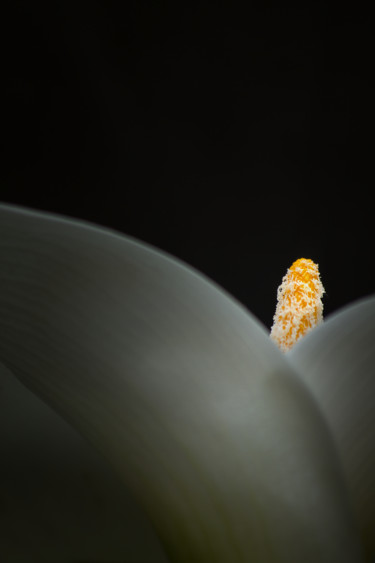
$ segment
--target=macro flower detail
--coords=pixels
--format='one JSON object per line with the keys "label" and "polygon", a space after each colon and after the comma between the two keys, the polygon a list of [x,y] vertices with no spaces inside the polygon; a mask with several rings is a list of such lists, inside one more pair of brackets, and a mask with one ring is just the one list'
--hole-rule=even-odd
{"label": "macro flower detail", "polygon": [[[370,296],[335,313],[284,354],[269,338],[269,331],[248,310],[204,276],[178,260],[129,237],[79,221],[0,204],[0,426],[2,502],[0,508],[0,561],[146,561],[150,563],[291,563],[368,563],[375,557],[375,477],[374,434],[375,296]],[[114,491],[107,495],[104,475],[94,458],[43,411],[47,404],[111,463],[155,533],[153,539],[140,528],[138,551],[131,550],[133,510],[121,501],[122,512],[112,511]],[[57,479],[53,478],[54,459],[58,467],[65,460],[70,478],[64,483],[79,517],[65,507],[62,481],[68,472],[59,470]],[[302,271],[299,277],[313,289],[318,286]],[[57,487],[61,493],[54,506],[53,489]],[[112,530],[121,530],[115,542]]]}
{"label": "macro flower detail", "polygon": [[274,323],[271,330],[271,338],[278,346],[284,352],[288,350],[302,337],[313,328],[322,322],[323,318],[322,314],[323,310],[322,297],[324,292],[324,288],[320,279],[318,265],[309,259],[301,258],[294,262],[283,279],[281,284],[278,289],[277,299],[278,299],[276,311],[274,318]]}

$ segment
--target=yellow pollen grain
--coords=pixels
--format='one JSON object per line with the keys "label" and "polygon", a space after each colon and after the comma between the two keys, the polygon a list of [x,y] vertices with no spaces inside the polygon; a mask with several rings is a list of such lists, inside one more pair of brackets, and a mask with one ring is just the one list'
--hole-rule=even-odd
{"label": "yellow pollen grain", "polygon": [[270,336],[282,351],[286,352],[303,336],[323,320],[323,308],[322,299],[324,288],[320,279],[318,265],[309,259],[301,258],[294,262],[285,275],[278,289],[277,298],[277,305]]}

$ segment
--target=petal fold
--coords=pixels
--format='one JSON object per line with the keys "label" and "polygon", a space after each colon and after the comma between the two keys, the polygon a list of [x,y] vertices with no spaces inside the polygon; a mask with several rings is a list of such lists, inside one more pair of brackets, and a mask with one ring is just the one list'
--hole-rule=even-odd
{"label": "petal fold", "polygon": [[298,343],[287,355],[318,402],[327,420],[337,446],[343,465],[351,496],[368,553],[372,561],[375,556],[375,393],[375,297],[368,297],[343,309],[330,317],[326,321]]}
{"label": "petal fold", "polygon": [[182,563],[230,563],[359,562],[359,547],[338,459],[323,417],[310,395],[262,327],[247,311],[212,283],[174,259],[125,237],[78,222],[5,206],[0,210],[0,357],[15,374],[94,443],[110,459],[151,517],[171,561]]}
{"label": "petal fold", "polygon": [[98,452],[56,413],[18,381],[9,371],[0,364],[0,443],[1,453],[0,476],[1,489],[0,518],[0,561],[22,563],[33,561],[40,563],[65,563],[69,561],[99,561],[115,563],[123,563],[137,560],[149,563],[166,563],[166,558],[152,528],[118,476]]}

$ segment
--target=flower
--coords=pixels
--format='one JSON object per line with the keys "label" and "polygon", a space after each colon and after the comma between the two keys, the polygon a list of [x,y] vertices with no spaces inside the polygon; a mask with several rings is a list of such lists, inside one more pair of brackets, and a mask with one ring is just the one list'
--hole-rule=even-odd
{"label": "flower", "polygon": [[270,336],[282,351],[290,350],[298,340],[322,322],[323,318],[322,312],[323,310],[322,298],[324,289],[320,279],[318,265],[309,259],[302,258],[295,261],[284,277],[281,285],[278,289],[278,301]]}
{"label": "flower", "polygon": [[373,524],[375,459],[373,453],[374,411],[372,407],[375,323],[375,297],[371,297],[339,312],[301,340],[291,351],[283,355],[270,339],[267,331],[252,315],[217,286],[185,265],[132,239],[79,222],[8,206],[0,207],[0,358],[9,370],[83,434],[111,461],[151,520],[171,562],[185,563],[288,562],[294,561],[335,563],[364,561],[374,556]]}

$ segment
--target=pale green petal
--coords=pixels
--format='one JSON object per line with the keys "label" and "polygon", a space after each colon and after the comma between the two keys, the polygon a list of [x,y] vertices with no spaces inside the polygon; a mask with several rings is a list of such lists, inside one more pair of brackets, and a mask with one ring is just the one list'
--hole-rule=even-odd
{"label": "pale green petal", "polygon": [[172,560],[180,563],[339,562],[359,561],[358,546],[335,451],[318,408],[261,326],[248,313],[214,285],[176,261],[124,237],[73,222],[5,208],[0,213],[0,330],[0,358],[31,388],[42,396],[87,436],[110,458],[150,515]]}
{"label": "pale green petal", "polygon": [[351,493],[369,552],[375,557],[375,297],[370,297],[353,304],[327,319],[325,323],[313,331],[288,354],[288,359],[296,366],[302,377],[317,400],[328,421],[338,447],[350,488]]}
{"label": "pale green petal", "polygon": [[100,455],[58,415],[27,389],[5,368],[0,364],[0,448],[1,453],[0,478],[0,561],[7,563],[52,563],[83,562],[122,563],[136,561],[146,561],[150,563],[162,563],[167,561],[154,533],[136,503],[127,493],[121,481]]}

